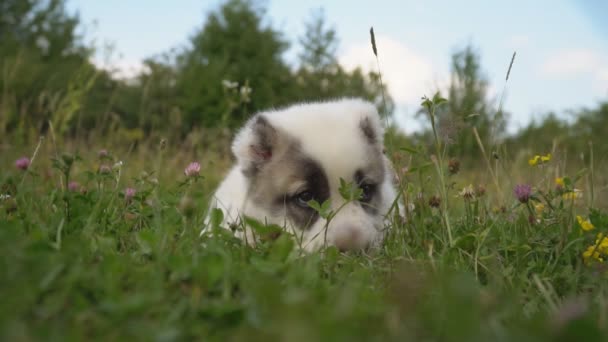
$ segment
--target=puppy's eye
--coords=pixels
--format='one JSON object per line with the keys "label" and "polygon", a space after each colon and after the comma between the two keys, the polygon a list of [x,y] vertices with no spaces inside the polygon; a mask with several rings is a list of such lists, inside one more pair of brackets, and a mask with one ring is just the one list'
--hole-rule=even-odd
{"label": "puppy's eye", "polygon": [[360,189],[362,190],[362,194],[360,198],[361,203],[362,202],[369,202],[372,198],[375,191],[376,186],[373,184],[365,183],[360,185]]}
{"label": "puppy's eye", "polygon": [[308,202],[314,199],[312,192],[308,191],[302,191],[295,196],[295,197],[296,202],[299,206],[308,208]]}

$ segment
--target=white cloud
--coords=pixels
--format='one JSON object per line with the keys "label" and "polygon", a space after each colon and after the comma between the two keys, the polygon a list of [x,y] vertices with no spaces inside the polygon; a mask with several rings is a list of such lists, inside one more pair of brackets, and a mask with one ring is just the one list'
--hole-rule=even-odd
{"label": "white cloud", "polygon": [[550,57],[542,64],[541,69],[542,73],[547,76],[565,77],[578,76],[587,73],[594,73],[608,66],[608,64],[602,65],[604,63],[608,63],[608,56],[601,56],[601,54],[595,51],[588,49],[571,49],[569,50],[564,50]]}
{"label": "white cloud", "polygon": [[[397,40],[388,36],[376,35],[376,41],[383,80],[387,85],[390,93],[397,105],[418,105],[422,95],[427,94],[432,89],[433,69],[430,61],[420,54]],[[359,66],[365,71],[377,71],[377,66],[370,42],[366,40],[346,47],[339,57],[339,61],[346,69],[351,70]]]}
{"label": "white cloud", "polygon": [[564,50],[546,60],[541,67],[541,73],[545,76],[553,78],[570,78],[589,77],[592,91],[596,96],[606,96],[608,93],[608,56],[596,51],[589,49],[571,49],[569,50]]}
{"label": "white cloud", "polygon": [[133,78],[138,75],[143,71],[147,69],[140,60],[131,60],[123,59],[109,60],[107,59],[102,61],[94,57],[91,62],[99,68],[105,70],[109,72],[115,77],[121,79],[129,79]]}

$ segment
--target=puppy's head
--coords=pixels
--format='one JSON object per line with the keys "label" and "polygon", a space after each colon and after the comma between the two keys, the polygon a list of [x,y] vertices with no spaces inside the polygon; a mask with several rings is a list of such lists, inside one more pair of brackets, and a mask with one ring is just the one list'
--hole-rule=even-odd
{"label": "puppy's head", "polygon": [[[297,105],[280,111],[265,112],[255,115],[238,134],[233,144],[233,150],[239,165],[249,184],[246,214],[254,216],[260,220],[285,226],[299,238],[306,249],[312,250],[326,243],[334,245],[342,250],[364,249],[380,242],[383,237],[383,217],[394,199],[394,192],[388,172],[387,160],[383,155],[383,132],[377,111],[372,104],[359,100],[342,100],[333,102]],[[362,196],[356,201],[345,201],[340,194],[340,178],[361,189]],[[329,201],[331,210],[338,212],[329,223],[307,204],[311,199],[321,203]]]}

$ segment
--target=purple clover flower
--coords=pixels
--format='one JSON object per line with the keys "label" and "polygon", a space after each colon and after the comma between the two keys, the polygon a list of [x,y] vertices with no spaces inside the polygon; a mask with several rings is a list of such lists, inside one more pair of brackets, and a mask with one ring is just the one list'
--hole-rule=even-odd
{"label": "purple clover flower", "polygon": [[514,194],[518,201],[522,203],[528,203],[529,200],[532,194],[532,188],[530,185],[526,184],[519,184],[515,186],[514,190]]}
{"label": "purple clover flower", "polygon": [[74,181],[70,181],[68,185],[68,190],[72,192],[75,192],[79,190],[80,188],[80,184],[78,182]]}
{"label": "purple clover flower", "polygon": [[124,196],[127,201],[130,201],[135,195],[137,191],[136,190],[136,189],[129,187],[127,187],[124,192]]}
{"label": "purple clover flower", "polygon": [[184,173],[187,177],[191,177],[198,176],[200,172],[201,167],[199,163],[197,162],[192,162],[185,168]]}
{"label": "purple clover flower", "polygon": [[15,162],[15,166],[19,169],[25,171],[28,169],[31,163],[30,159],[26,157],[24,157],[17,159]]}

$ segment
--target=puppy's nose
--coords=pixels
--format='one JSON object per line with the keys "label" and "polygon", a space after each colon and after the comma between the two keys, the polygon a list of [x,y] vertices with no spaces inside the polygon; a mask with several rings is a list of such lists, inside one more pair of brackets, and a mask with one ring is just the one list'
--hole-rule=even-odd
{"label": "puppy's nose", "polygon": [[369,241],[365,239],[361,231],[356,227],[341,227],[336,233],[334,240],[335,245],[341,252],[366,249],[369,245]]}

